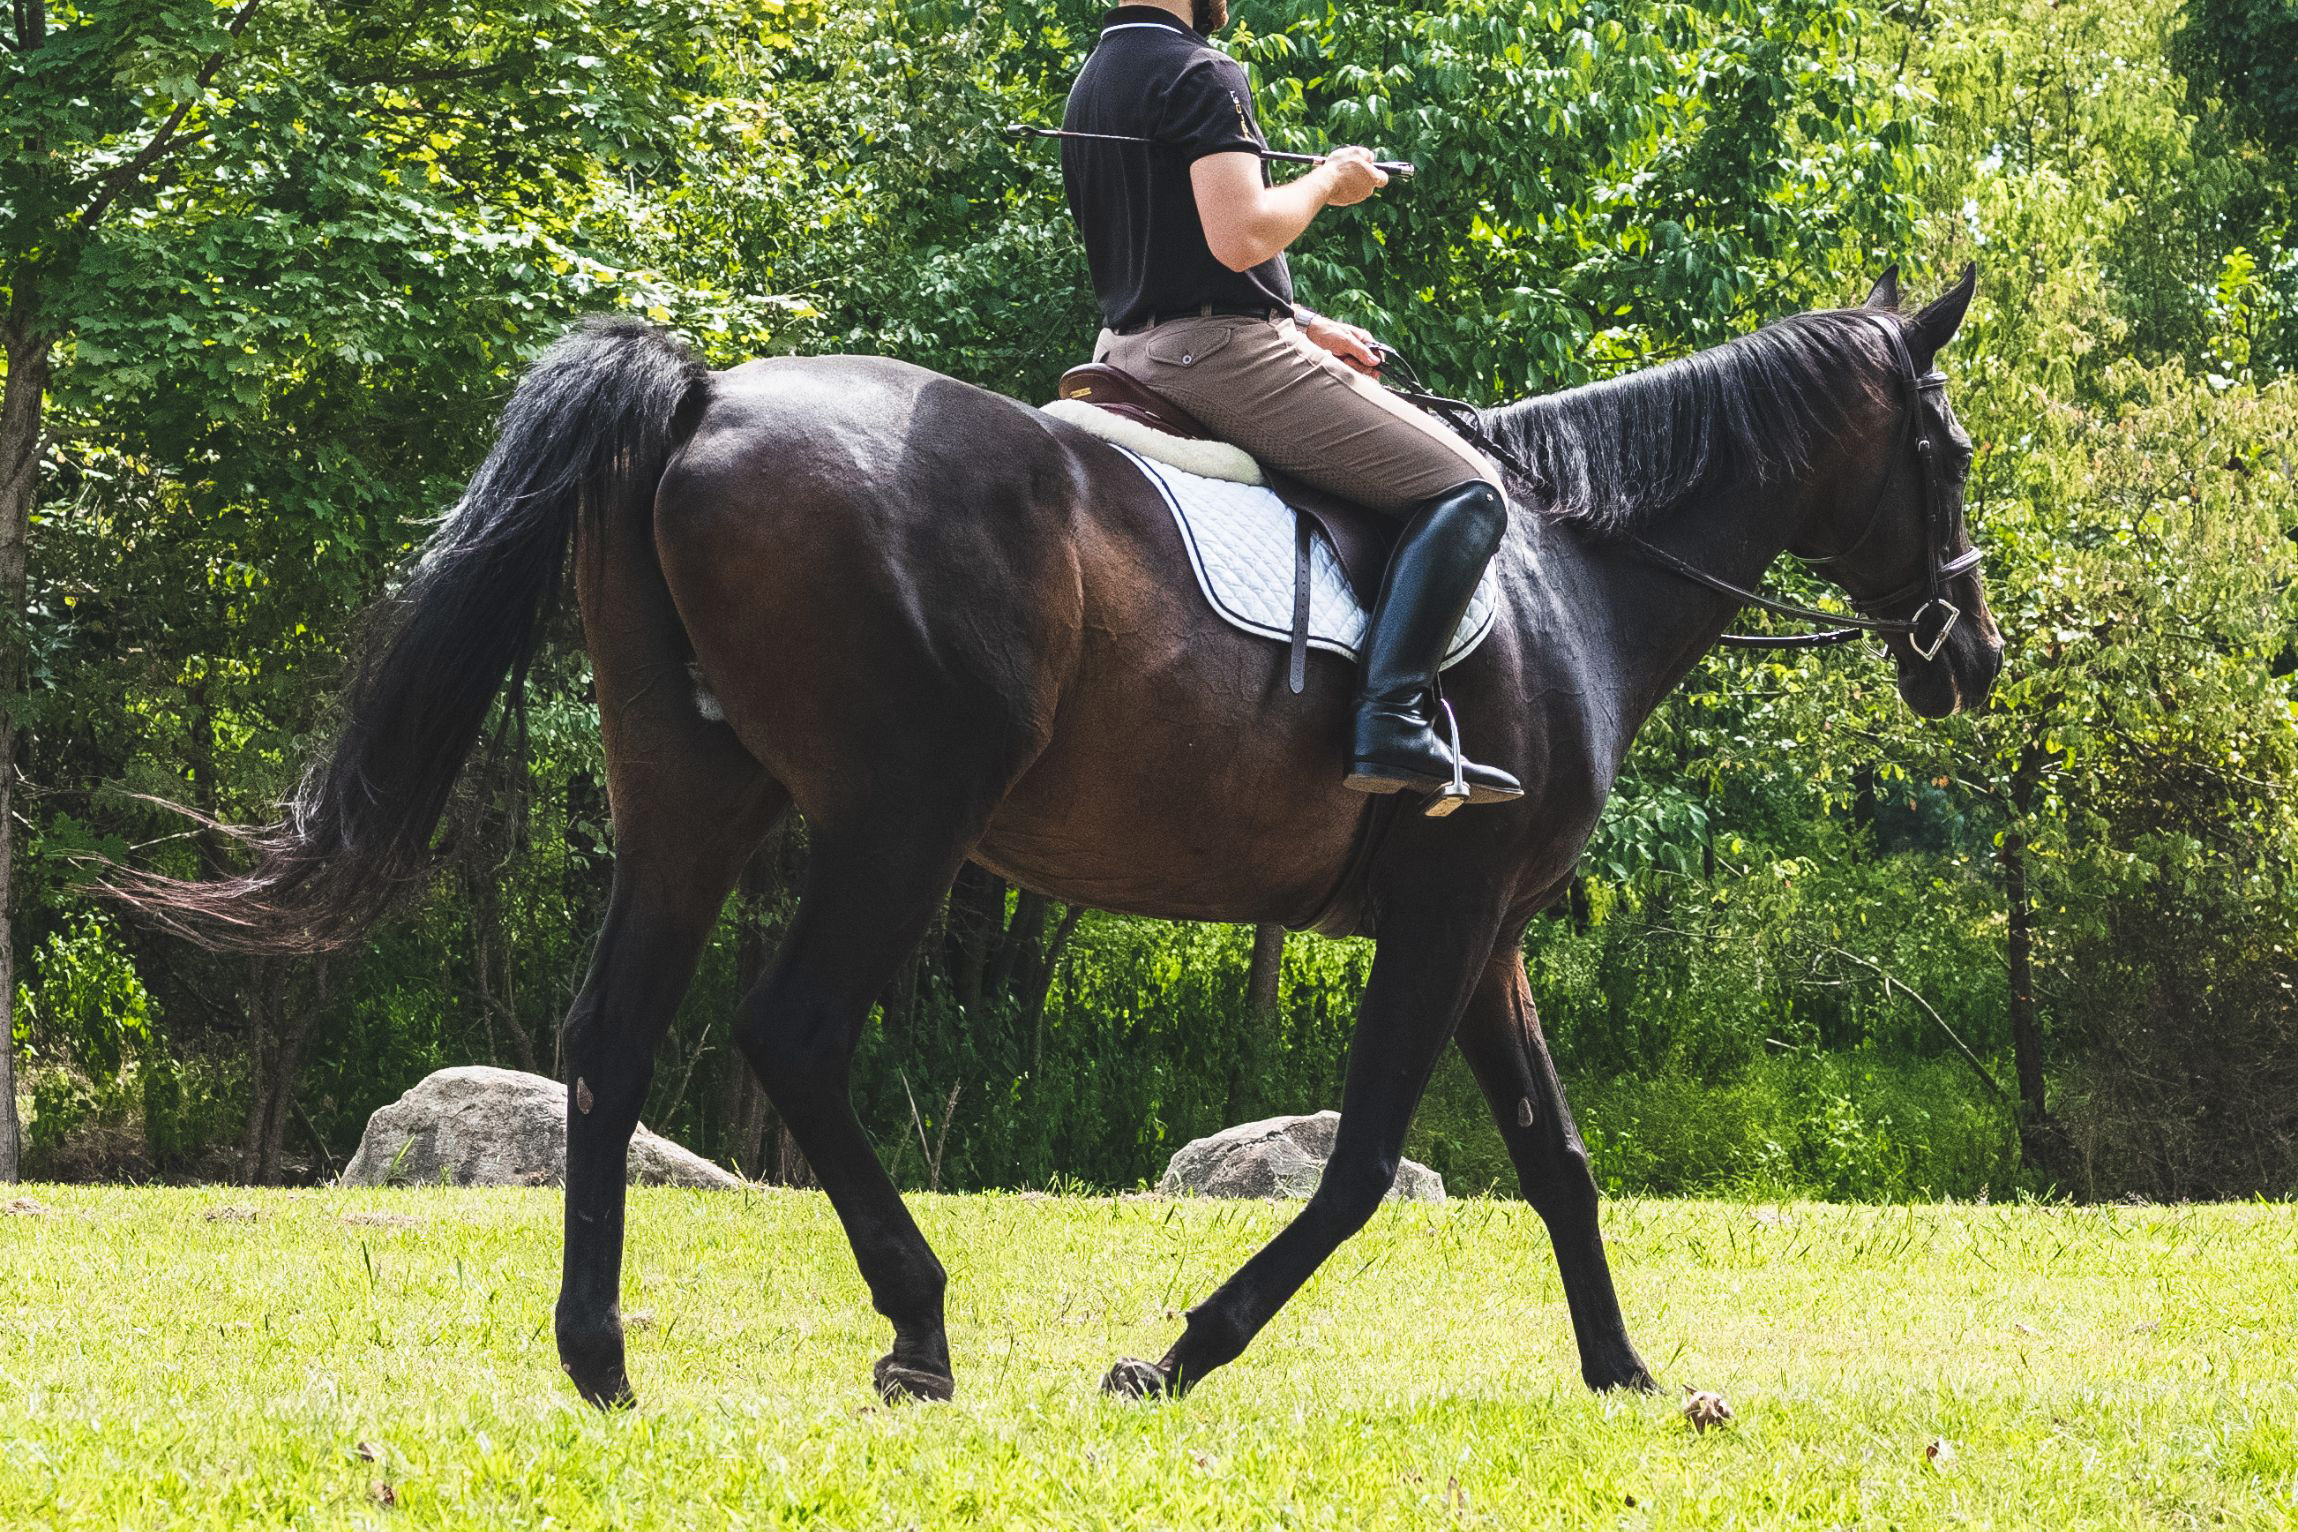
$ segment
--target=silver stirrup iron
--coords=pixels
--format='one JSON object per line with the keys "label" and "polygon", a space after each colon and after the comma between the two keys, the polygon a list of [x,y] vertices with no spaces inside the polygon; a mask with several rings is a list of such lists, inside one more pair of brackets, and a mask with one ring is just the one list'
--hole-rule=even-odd
{"label": "silver stirrup iron", "polygon": [[1464,773],[1464,758],[1456,714],[1449,700],[1439,698],[1439,704],[1446,720],[1453,760],[1453,773],[1450,783],[1433,796],[1423,808],[1425,817],[1446,817],[1469,800],[1470,796]]}

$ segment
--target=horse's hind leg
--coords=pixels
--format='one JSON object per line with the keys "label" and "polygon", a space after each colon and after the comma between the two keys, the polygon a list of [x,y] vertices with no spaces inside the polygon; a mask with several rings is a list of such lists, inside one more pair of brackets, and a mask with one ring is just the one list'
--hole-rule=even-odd
{"label": "horse's hind leg", "polygon": [[853,816],[848,825],[816,825],[801,906],[773,970],[745,1002],[736,1038],[841,1219],[876,1309],[894,1324],[894,1346],[876,1366],[875,1382],[886,1398],[949,1398],[954,1385],[943,1319],[944,1270],[916,1225],[856,1117],[850,1097],[850,1062],[867,1014],[905,957],[917,944],[979,829],[961,807],[940,814],[913,800],[903,808]]}
{"label": "horse's hind leg", "polygon": [[671,669],[676,681],[626,693],[602,671],[602,721],[607,740],[616,858],[609,910],[585,981],[563,1025],[562,1046],[568,1086],[564,1267],[554,1326],[562,1364],[586,1400],[601,1406],[631,1403],[618,1305],[623,1244],[627,1148],[653,1075],[654,1052],[689,984],[697,961],[741,867],[789,799],[725,728],[705,722],[692,708],[682,668]]}
{"label": "horse's hind leg", "polygon": [[1626,1332],[1599,1229],[1597,1192],[1588,1157],[1544,1043],[1519,948],[1512,939],[1498,948],[1462,1019],[1456,1040],[1487,1098],[1519,1176],[1522,1194],[1547,1225],[1555,1251],[1587,1385],[1599,1390],[1621,1387],[1649,1390],[1656,1385]]}
{"label": "horse's hind leg", "polygon": [[1158,1363],[1121,1359],[1103,1384],[1109,1392],[1138,1395],[1184,1392],[1212,1369],[1234,1359],[1329,1255],[1369,1220],[1393,1185],[1410,1121],[1478,973],[1478,965],[1496,937],[1497,915],[1428,900],[1403,900],[1383,911],[1378,948],[1351,1048],[1335,1145],[1317,1189],[1299,1215],[1212,1295],[1189,1311],[1184,1333]]}

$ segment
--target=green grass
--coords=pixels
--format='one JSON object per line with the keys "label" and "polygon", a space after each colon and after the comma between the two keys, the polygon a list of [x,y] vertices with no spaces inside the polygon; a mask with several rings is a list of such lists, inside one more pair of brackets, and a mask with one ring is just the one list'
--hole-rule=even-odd
{"label": "green grass", "polygon": [[[1963,1205],[1892,1208],[1628,1201],[1606,1218],[1632,1328],[1670,1395],[1593,1398],[1581,1389],[1545,1233],[1526,1208],[1482,1199],[1386,1211],[1291,1304],[1247,1355],[1178,1405],[1109,1402],[1095,1388],[1113,1356],[1160,1352],[1177,1319],[1287,1215],[1270,1206],[996,1196],[913,1199],[950,1272],[957,1403],[887,1409],[865,1381],[885,1337],[818,1194],[635,1193],[624,1307],[652,1315],[630,1345],[641,1410],[609,1418],[578,1407],[557,1368],[547,1321],[558,1264],[558,1197],[549,1191],[243,1192],[28,1187],[47,1213],[0,1217],[0,1526],[1159,1526],[2289,1526],[2298,1518],[2298,1210],[2289,1205],[2081,1209]],[[1721,1390],[1738,1419],[1701,1436],[1679,1414],[1681,1385]]]}

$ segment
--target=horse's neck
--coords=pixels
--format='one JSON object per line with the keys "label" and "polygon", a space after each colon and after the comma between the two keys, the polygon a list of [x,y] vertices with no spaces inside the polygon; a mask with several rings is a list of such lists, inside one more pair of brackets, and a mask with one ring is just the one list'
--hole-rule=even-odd
{"label": "horse's neck", "polygon": [[[1572,640],[1561,646],[1575,668],[1575,689],[1587,701],[1600,752],[1616,767],[1649,714],[1715,644],[1740,609],[1740,602],[1665,570],[1635,552],[1626,537],[1597,538],[1575,528],[1549,525],[1532,530],[1532,586],[1546,615],[1535,623]],[[1753,589],[1791,540],[1799,496],[1737,491],[1692,504],[1639,530],[1637,534],[1695,566],[1745,589]]]}

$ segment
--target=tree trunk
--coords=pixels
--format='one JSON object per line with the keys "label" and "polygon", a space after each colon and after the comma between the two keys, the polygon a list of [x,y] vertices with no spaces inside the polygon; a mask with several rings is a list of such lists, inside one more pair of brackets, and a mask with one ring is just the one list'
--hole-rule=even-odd
{"label": "tree trunk", "polygon": [[[1015,995],[1018,978],[1037,956],[1050,901],[1044,895],[1025,890],[1018,895],[1012,919],[1005,926],[984,981],[984,991],[988,998],[1006,998]],[[1002,918],[1002,894],[998,911]]]}
{"label": "tree trunk", "polygon": [[[728,1062],[723,1095],[727,1127],[725,1154],[742,1174],[773,1184],[806,1187],[813,1179],[803,1154],[780,1119],[747,1061],[736,1048]],[[760,847],[745,868],[738,885],[737,989],[744,999],[763,980],[774,954],[765,925],[765,902],[788,879],[791,831],[787,822]]]}
{"label": "tree trunk", "polygon": [[0,392],[0,1184],[20,1179],[20,1145],[13,1039],[15,974],[12,934],[12,875],[15,846],[13,789],[18,748],[18,722],[9,701],[18,694],[23,672],[29,516],[37,495],[45,389],[51,358],[51,341],[36,329],[37,296],[30,274],[17,270],[9,313],[0,341],[7,367],[4,392]]}
{"label": "tree trunk", "polygon": [[[727,1063],[724,1084],[725,1156],[746,1176],[770,1180],[764,1154],[771,1111],[755,1072],[737,1047]],[[744,868],[737,887],[738,938],[736,987],[739,1007],[761,981],[771,956],[765,928],[763,903],[774,887],[779,834],[760,847]]]}
{"label": "tree trunk", "polygon": [[1005,895],[1008,888],[1004,880],[968,862],[960,869],[949,899],[946,932],[952,990],[960,1008],[970,1018],[979,1018],[986,998],[986,984],[994,949],[1005,929]]}
{"label": "tree trunk", "polygon": [[1037,1081],[1042,1061],[1045,1011],[1052,982],[1059,968],[1060,959],[1084,912],[1083,905],[1068,906],[1042,953],[1038,954],[1017,997],[1023,1009],[1023,1021],[1030,1038],[1028,1071],[1033,1082]]}
{"label": "tree trunk", "polygon": [[294,1111],[303,1055],[320,1013],[328,1001],[328,966],[324,959],[315,964],[311,992],[298,998],[291,993],[291,986],[283,982],[280,987],[280,1004],[274,1013],[277,1041],[269,1062],[268,1106],[258,1147],[256,1170],[257,1185],[284,1185],[283,1151],[287,1125]]}
{"label": "tree trunk", "polygon": [[539,1058],[516,1013],[512,955],[502,936],[501,891],[496,880],[500,866],[491,854],[481,859],[486,865],[468,868],[464,881],[466,901],[471,911],[471,962],[478,1007],[491,1039],[508,1051],[510,1065],[528,1073],[539,1073]]}
{"label": "tree trunk", "polygon": [[485,748],[485,768],[473,781],[464,817],[454,833],[456,866],[471,922],[469,952],[474,993],[494,1060],[531,1074],[540,1072],[539,1050],[521,1023],[517,1001],[515,956],[505,934],[502,877],[522,849],[526,803],[532,785],[525,768],[523,729],[513,750],[501,749],[501,740]]}
{"label": "tree trunk", "polygon": [[2007,922],[2008,1006],[2016,1072],[2022,1162],[2029,1168],[2055,1174],[2062,1168],[2056,1126],[2048,1112],[2040,1025],[2033,996],[2032,915],[2027,876],[2026,839],[2016,828],[2006,831],[1998,859],[2004,872]]}
{"label": "tree trunk", "polygon": [[246,1185],[283,1184],[283,1148],[287,1124],[292,1116],[302,1057],[318,1011],[327,1000],[326,962],[316,964],[316,989],[309,994],[293,983],[296,965],[283,958],[259,958],[250,961],[247,997],[251,1069],[249,1110],[241,1143],[241,1178]]}
{"label": "tree trunk", "polygon": [[251,959],[247,966],[247,981],[243,1003],[246,1025],[246,1054],[249,1060],[249,1104],[239,1148],[239,1177],[242,1184],[255,1184],[256,1165],[266,1112],[268,1075],[265,1059],[273,1026],[270,975],[263,959]]}
{"label": "tree trunk", "polygon": [[1276,922],[1255,925],[1253,946],[1248,969],[1245,998],[1248,1017],[1255,1021],[1265,1020],[1276,1015],[1280,1000],[1281,971],[1286,937],[1285,928]]}
{"label": "tree trunk", "polygon": [[1246,1118],[1248,1088],[1257,1071],[1262,1048],[1270,1046],[1263,1035],[1278,1021],[1281,996],[1281,975],[1286,933],[1281,923],[1259,923],[1253,927],[1253,943],[1246,975],[1244,1001],[1247,1030],[1228,1051],[1229,1064],[1224,1097],[1224,1120],[1232,1124]]}
{"label": "tree trunk", "polygon": [[1997,856],[2004,875],[2007,929],[2007,1000],[2019,1103],[2018,1124],[2022,1165],[2064,1182],[2071,1167],[2067,1137],[2049,1112],[2046,1091],[2044,1044],[2033,986],[2033,911],[2029,880],[2027,828],[2046,756],[2031,740],[2024,746],[2008,784],[2012,816]]}

